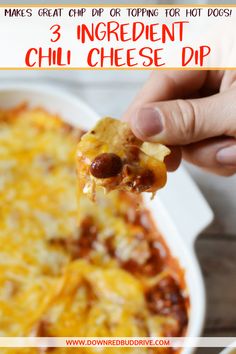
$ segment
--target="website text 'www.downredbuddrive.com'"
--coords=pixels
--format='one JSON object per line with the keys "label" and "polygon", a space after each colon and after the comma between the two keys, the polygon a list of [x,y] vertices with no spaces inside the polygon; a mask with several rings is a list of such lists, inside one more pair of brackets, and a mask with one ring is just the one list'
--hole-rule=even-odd
{"label": "website text 'www.downredbuddrive.com'", "polygon": [[105,347],[168,347],[178,348],[215,347],[220,348],[229,346],[236,349],[236,337],[0,337],[0,348],[17,348],[17,347],[21,348],[25,347],[30,348],[36,347],[40,348],[71,347],[96,347],[100,348]]}
{"label": "website text 'www.downredbuddrive.com'", "polygon": [[78,339],[66,339],[66,345],[69,346],[105,346],[107,347],[112,346],[131,347],[135,346],[144,347],[167,346],[171,346],[171,342],[170,339],[150,339],[152,338],[144,339],[91,339],[80,339],[76,338]]}

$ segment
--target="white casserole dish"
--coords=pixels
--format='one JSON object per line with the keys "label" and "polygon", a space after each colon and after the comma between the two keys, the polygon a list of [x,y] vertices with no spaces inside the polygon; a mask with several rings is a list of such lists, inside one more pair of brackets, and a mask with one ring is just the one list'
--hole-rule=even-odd
{"label": "white casserole dish", "polygon": [[[172,254],[177,257],[181,265],[185,270],[186,282],[190,298],[190,318],[187,335],[191,337],[200,336],[203,327],[205,315],[205,294],[202,276],[194,249],[194,242],[198,234],[212,222],[213,214],[204,198],[191,178],[183,168],[179,168],[177,172],[169,175],[168,183],[166,187],[157,194],[153,201],[150,201],[150,196],[145,194],[145,200],[146,204],[151,211],[159,229],[163,235],[169,247]],[[74,125],[88,130],[95,123],[99,116],[77,97],[60,90],[53,86],[38,84],[28,84],[16,82],[0,83],[0,108],[11,108],[23,102],[27,102],[32,107],[38,106],[44,108],[50,112],[60,115],[62,119]],[[182,354],[188,354],[193,352],[193,348],[184,348]]]}

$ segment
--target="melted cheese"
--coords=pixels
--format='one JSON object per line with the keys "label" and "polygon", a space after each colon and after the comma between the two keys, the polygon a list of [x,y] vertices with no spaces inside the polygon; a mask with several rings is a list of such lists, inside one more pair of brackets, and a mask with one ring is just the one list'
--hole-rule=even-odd
{"label": "melted cheese", "polygon": [[[79,234],[76,195],[75,148],[81,133],[80,129],[72,129],[55,116],[50,115],[40,109],[28,110],[24,106],[14,110],[0,113],[0,273],[0,336],[9,336],[49,335],[58,336],[145,336],[151,332],[158,336],[164,334],[160,316],[153,316],[147,311],[144,295],[144,286],[142,281],[119,267],[117,260],[109,256],[102,243],[113,234],[117,257],[124,261],[133,257],[145,261],[148,250],[144,240],[141,246],[134,235],[142,231],[141,226],[130,226],[117,214],[128,207],[115,192],[106,198],[99,196],[97,205],[88,200],[81,198],[79,219],[91,215],[95,218],[99,229],[97,241],[91,253],[90,259],[72,259],[70,252],[56,240],[75,239]],[[57,354],[70,353],[118,353],[116,348],[99,349],[93,348],[78,349],[58,348],[52,352]],[[40,353],[39,349],[1,349],[2,354],[35,354]],[[147,348],[120,348],[119,353],[142,354],[149,353]],[[39,324],[44,324],[44,333],[40,333]]]}

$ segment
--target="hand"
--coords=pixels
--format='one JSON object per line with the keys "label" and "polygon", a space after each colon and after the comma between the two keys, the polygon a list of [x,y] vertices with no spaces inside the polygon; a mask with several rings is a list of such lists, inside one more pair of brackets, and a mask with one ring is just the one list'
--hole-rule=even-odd
{"label": "hand", "polygon": [[169,170],[176,170],[181,160],[181,155],[189,162],[220,175],[229,176],[236,173],[236,71],[154,71],[125,114],[124,119],[130,122],[131,128],[136,136],[143,140],[163,143],[171,147],[172,153],[166,162]]}

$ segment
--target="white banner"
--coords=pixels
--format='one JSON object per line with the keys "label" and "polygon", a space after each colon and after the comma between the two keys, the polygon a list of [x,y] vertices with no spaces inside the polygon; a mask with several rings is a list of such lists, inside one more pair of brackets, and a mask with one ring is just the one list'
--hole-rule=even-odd
{"label": "white banner", "polygon": [[139,5],[141,6],[119,5],[110,6],[84,5],[57,6],[49,5],[45,7],[38,5],[0,5],[0,42],[1,48],[0,65],[1,69],[111,69],[156,69],[179,68],[183,69],[200,68],[236,68],[236,7],[232,5],[226,6],[220,5],[211,7],[202,5],[186,6],[175,6],[171,5],[155,6]]}
{"label": "white banner", "polygon": [[0,337],[0,347],[7,347],[11,348],[16,347],[91,347],[161,347],[189,348],[202,347],[229,347],[236,348],[236,337]]}

